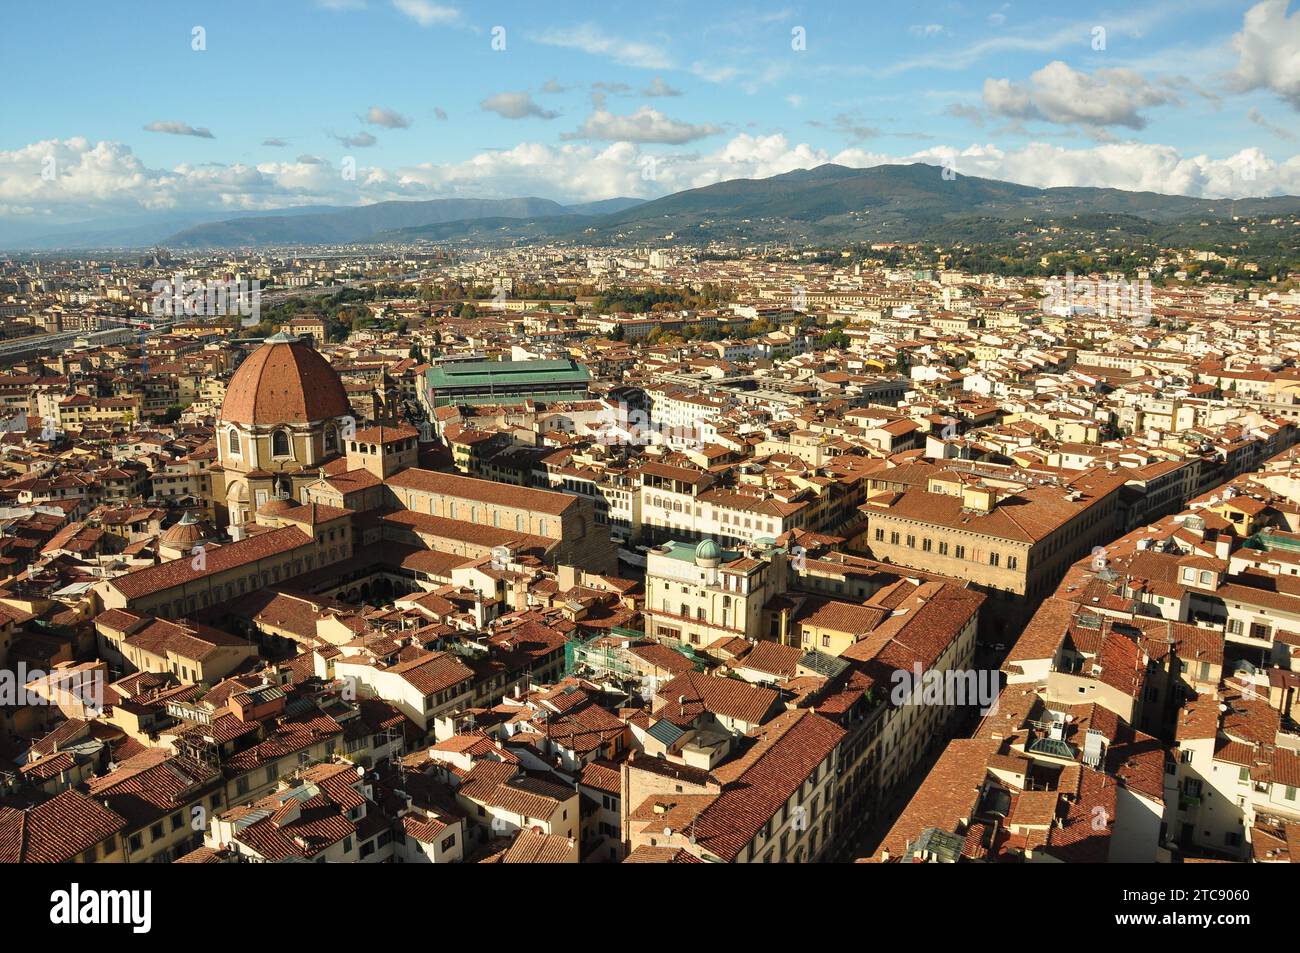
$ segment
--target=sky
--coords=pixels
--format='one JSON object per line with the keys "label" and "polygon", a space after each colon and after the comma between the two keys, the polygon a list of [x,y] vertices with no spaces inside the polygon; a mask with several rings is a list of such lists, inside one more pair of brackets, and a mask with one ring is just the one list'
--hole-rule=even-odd
{"label": "sky", "polygon": [[623,196],[650,198],[731,178],[762,177],[830,162],[859,167],[915,160],[949,165],[954,171],[1039,186],[1092,185],[1210,197],[1300,193],[1300,0],[1093,3],[833,0],[796,4],[684,0],[524,3],[447,0],[280,0],[201,2],[9,0],[0,47],[6,88],[0,124],[0,222],[23,225],[140,218],[162,214],[358,204],[395,199],[538,196],[571,203]]}

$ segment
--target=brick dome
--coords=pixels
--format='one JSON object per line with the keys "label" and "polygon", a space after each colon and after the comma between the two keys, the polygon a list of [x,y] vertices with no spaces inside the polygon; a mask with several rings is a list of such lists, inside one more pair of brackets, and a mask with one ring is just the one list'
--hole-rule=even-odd
{"label": "brick dome", "polygon": [[196,519],[192,513],[187,511],[178,522],[163,532],[159,537],[160,543],[185,550],[215,537],[216,533],[207,522]]}
{"label": "brick dome", "polygon": [[323,357],[309,345],[290,335],[278,334],[270,338],[241,364],[229,383],[220,413],[221,421],[246,425],[272,425],[284,423],[312,423],[326,418],[350,415],[351,409],[345,390],[337,373]]}

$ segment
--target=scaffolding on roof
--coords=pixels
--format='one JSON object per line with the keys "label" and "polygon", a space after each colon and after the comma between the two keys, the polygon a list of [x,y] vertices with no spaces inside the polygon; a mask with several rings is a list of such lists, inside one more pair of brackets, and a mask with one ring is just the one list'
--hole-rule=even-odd
{"label": "scaffolding on roof", "polygon": [[698,670],[703,669],[703,660],[699,658],[688,644],[660,638],[648,640],[644,632],[614,626],[607,634],[597,634],[586,640],[571,640],[565,644],[565,676],[574,675],[580,668],[596,677],[609,676],[625,680],[639,678],[647,663],[634,654],[626,644],[617,644],[616,640],[625,639],[635,642],[653,641],[681,654]]}

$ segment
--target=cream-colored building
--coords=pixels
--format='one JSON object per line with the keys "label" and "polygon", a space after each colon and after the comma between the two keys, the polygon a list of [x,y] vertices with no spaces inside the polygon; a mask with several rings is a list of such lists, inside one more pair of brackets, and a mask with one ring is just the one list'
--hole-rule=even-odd
{"label": "cream-colored building", "polygon": [[724,636],[739,636],[753,641],[766,636],[763,609],[770,599],[784,590],[784,553],[773,549],[768,559],[723,549],[715,542],[707,539],[695,546],[674,541],[647,552],[645,631],[652,638],[705,646]]}

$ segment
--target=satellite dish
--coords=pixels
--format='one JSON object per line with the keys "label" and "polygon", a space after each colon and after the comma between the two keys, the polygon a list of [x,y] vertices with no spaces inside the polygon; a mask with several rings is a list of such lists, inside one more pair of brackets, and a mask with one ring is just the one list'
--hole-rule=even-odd
{"label": "satellite dish", "polygon": [[666,837],[671,837],[674,832],[670,826],[666,826],[663,831],[663,832]]}

